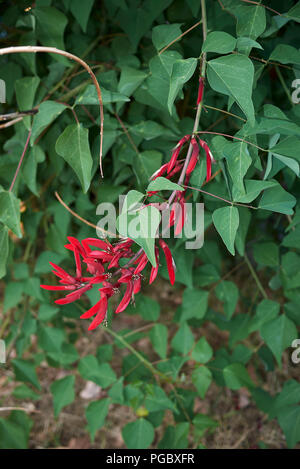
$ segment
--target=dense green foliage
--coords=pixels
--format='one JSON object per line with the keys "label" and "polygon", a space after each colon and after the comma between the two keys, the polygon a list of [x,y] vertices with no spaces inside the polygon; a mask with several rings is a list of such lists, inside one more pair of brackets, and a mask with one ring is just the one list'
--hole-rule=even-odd
{"label": "dense green foliage", "polygon": [[[104,108],[104,136],[103,181],[99,173],[99,109],[96,90],[87,73],[78,64],[56,54],[15,54],[0,56],[0,78],[6,82],[6,103],[1,104],[1,114],[37,108],[38,112],[0,130],[0,273],[4,289],[0,328],[0,339],[5,339],[8,361],[0,366],[0,373],[19,384],[14,389],[15,402],[44,398],[38,371],[45,360],[49,368],[65,370],[65,375],[50,384],[55,417],[76,398],[76,379],[84,379],[98,384],[107,394],[86,406],[87,429],[92,440],[105,423],[111,404],[131,407],[136,419],[124,426],[122,435],[126,448],[174,448],[201,447],[204,432],[213,432],[218,424],[217,418],[194,412],[195,398],[204,399],[212,383],[225,391],[246,387],[253,402],[271,419],[277,420],[285,435],[287,447],[294,447],[300,440],[300,363],[291,360],[300,326],[300,210],[297,204],[300,155],[300,116],[295,79],[300,78],[300,51],[294,46],[299,35],[300,5],[291,0],[266,2],[272,9],[238,0],[206,1],[208,36],[204,43],[201,23],[161,53],[163,49],[202,18],[201,0],[83,0],[37,0],[33,9],[27,0],[1,2],[1,47],[24,45],[54,46],[83,58],[92,68],[101,86]],[[191,191],[191,200],[205,203],[205,242],[198,251],[184,249],[183,239],[167,240],[177,265],[176,283],[170,291],[182,295],[182,305],[165,315],[159,300],[151,295],[153,285],[136,297],[136,304],[121,314],[143,317],[144,330],[120,329],[111,304],[107,326],[96,332],[87,332],[87,323],[78,317],[96,301],[93,290],[78,302],[60,307],[52,303],[56,295],[40,289],[39,284],[53,282],[49,260],[70,269],[72,257],[64,247],[67,236],[86,237],[95,236],[95,230],[71,215],[53,195],[57,190],[64,202],[83,218],[97,224],[96,205],[103,201],[117,202],[119,195],[135,189],[144,193],[152,173],[169,160],[171,151],[181,137],[192,133],[197,98],[199,58],[207,53],[204,101],[199,127],[200,135],[208,143],[215,158],[212,181],[205,185],[205,193]],[[21,410],[0,418],[0,448],[26,448],[32,425],[31,417]],[[265,388],[268,375],[285,368],[281,389],[270,394]],[[192,175],[191,185],[200,189],[205,179],[205,161],[203,157]],[[219,347],[206,338],[206,327],[211,324],[227,338]],[[78,345],[83,336],[99,344],[96,355],[83,352]],[[31,140],[12,190],[9,189],[29,134]],[[176,426],[163,422],[166,411],[172,414]],[[148,342],[147,354],[136,345],[141,338]],[[115,368],[115,357],[122,355],[122,370]],[[163,424],[163,438],[157,441],[155,431]],[[169,277],[162,258],[161,277]]]}

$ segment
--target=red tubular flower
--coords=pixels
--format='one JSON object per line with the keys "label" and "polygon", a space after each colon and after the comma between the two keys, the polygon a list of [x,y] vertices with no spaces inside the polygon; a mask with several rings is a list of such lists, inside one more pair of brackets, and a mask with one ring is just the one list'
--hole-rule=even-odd
{"label": "red tubular flower", "polygon": [[186,135],[179,141],[173,152],[170,160],[168,164],[167,173],[169,174],[175,166],[177,160],[181,150],[182,146],[190,139],[190,135]]}
{"label": "red tubular flower", "polygon": [[128,281],[126,291],[123,298],[117,308],[115,312],[115,313],[119,313],[125,310],[129,304],[131,300],[133,291],[133,283],[132,281]]}
{"label": "red tubular flower", "polygon": [[175,263],[170,250],[168,246],[165,242],[165,241],[161,239],[160,238],[159,243],[164,252],[167,264],[167,266],[170,282],[173,285],[175,281]]}
{"label": "red tubular flower", "polygon": [[146,254],[144,252],[140,258],[139,262],[134,272],[134,275],[138,274],[145,268],[148,263],[148,258]]}
{"label": "red tubular flower", "polygon": [[155,248],[156,266],[154,267],[152,267],[150,275],[149,284],[152,284],[156,277],[157,277],[159,266],[159,250],[156,246]]}
{"label": "red tubular flower", "polygon": [[77,282],[75,278],[68,274],[66,271],[55,264],[51,262],[48,263],[54,268],[53,273],[65,281],[63,283],[74,284]]}
{"label": "red tubular flower", "polygon": [[193,148],[192,154],[187,168],[186,175],[189,175],[194,169],[198,160],[199,151],[199,147],[195,138],[192,138],[191,141]]}
{"label": "red tubular flower", "polygon": [[133,294],[136,294],[140,292],[141,288],[141,276],[138,276],[138,277],[134,279],[133,286]]}
{"label": "red tubular flower", "polygon": [[52,285],[40,285],[40,287],[46,290],[56,291],[67,290],[74,290],[76,288],[75,285],[66,285],[62,286]]}
{"label": "red tubular flower", "polygon": [[94,246],[106,251],[112,250],[112,245],[108,242],[101,240],[97,238],[87,238],[83,240],[82,239],[82,244],[86,251],[89,252],[90,250],[89,246]]}
{"label": "red tubular flower", "polygon": [[211,168],[212,162],[216,162],[215,161],[211,152],[206,142],[200,139],[199,138],[199,142],[202,148],[205,150],[206,156],[207,175],[206,180],[208,183],[211,178]]}
{"label": "red tubular flower", "polygon": [[155,172],[154,172],[150,178],[150,180],[155,180],[156,178],[161,176],[166,173],[169,163],[167,163],[163,165]]}
{"label": "red tubular flower", "polygon": [[179,200],[180,208],[181,208],[179,216],[175,229],[175,234],[176,236],[180,234],[183,228],[185,221],[185,214],[186,216],[185,209],[185,202],[183,194],[180,196],[178,200]]}
{"label": "red tubular flower", "polygon": [[67,295],[66,296],[66,297],[55,301],[56,304],[62,304],[60,305],[67,304],[73,302],[77,300],[87,291],[92,288],[92,284],[88,284],[78,289]]}
{"label": "red tubular flower", "polygon": [[203,96],[204,86],[204,81],[203,77],[200,77],[199,80],[198,96],[197,99],[197,105],[199,105],[202,100]]}
{"label": "red tubular flower", "polygon": [[103,321],[106,315],[107,311],[108,304],[107,297],[104,293],[100,291],[101,299],[92,307],[88,310],[82,315],[81,314],[80,318],[85,319],[89,318],[95,315],[96,313],[96,316],[88,328],[88,330],[92,330],[99,326]]}

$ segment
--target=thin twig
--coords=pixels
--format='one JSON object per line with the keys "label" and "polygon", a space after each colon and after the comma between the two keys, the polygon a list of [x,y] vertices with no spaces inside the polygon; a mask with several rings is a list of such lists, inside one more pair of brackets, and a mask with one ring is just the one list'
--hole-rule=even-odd
{"label": "thin twig", "polygon": [[257,285],[257,286],[262,294],[262,296],[265,298],[263,299],[268,299],[268,296],[259,279],[248,257],[246,253],[244,255],[245,260],[252,275]]}
{"label": "thin twig", "polygon": [[36,52],[51,53],[61,55],[71,60],[75,61],[85,68],[89,74],[96,88],[98,98],[99,102],[100,112],[100,142],[99,159],[100,173],[103,178],[102,162],[103,142],[103,127],[104,117],[103,104],[101,90],[99,84],[95,75],[87,63],[75,55],[70,53],[53,47],[35,46],[19,46],[17,47],[12,47],[4,48],[0,49],[0,55],[10,54],[17,53],[38,53]]}
{"label": "thin twig", "polygon": [[232,201],[229,200],[216,195],[203,190],[198,188],[192,187],[194,186],[183,185],[183,187],[200,192],[210,196],[221,200],[231,205],[235,205],[253,209],[257,210],[257,207],[240,203]]}
{"label": "thin twig", "polygon": [[115,237],[113,238],[119,237],[119,236],[103,229],[103,228],[98,227],[94,224],[88,221],[79,215],[70,208],[61,198],[57,192],[55,192],[55,195],[58,200],[64,207],[67,211],[68,211],[75,217],[87,225],[95,229],[100,231],[106,236]]}
{"label": "thin twig", "polygon": [[12,191],[17,177],[19,172],[25,155],[28,147],[31,135],[31,128],[28,133],[28,134],[23,151],[21,156],[17,167],[12,181],[9,190],[10,193]]}
{"label": "thin twig", "polygon": [[176,38],[169,43],[169,44],[159,51],[159,55],[161,54],[166,50],[172,45],[195,28],[201,24],[202,20],[198,22],[191,27]]}
{"label": "thin twig", "polygon": [[117,113],[116,111],[115,114],[115,115],[121,126],[129,141],[133,148],[137,154],[138,155],[140,154],[137,147],[134,142],[131,136],[130,135],[128,130],[121,119]]}

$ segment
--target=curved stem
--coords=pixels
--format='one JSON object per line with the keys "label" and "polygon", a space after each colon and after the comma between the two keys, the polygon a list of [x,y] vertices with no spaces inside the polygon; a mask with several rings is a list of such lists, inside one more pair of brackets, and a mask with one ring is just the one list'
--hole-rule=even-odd
{"label": "curved stem", "polygon": [[16,47],[12,47],[4,48],[0,49],[0,56],[3,55],[17,53],[38,53],[36,52],[51,53],[61,55],[80,64],[83,68],[84,67],[89,74],[96,88],[98,98],[99,102],[100,112],[100,142],[99,159],[100,173],[103,178],[102,162],[103,144],[103,125],[104,119],[103,104],[101,90],[99,84],[95,75],[87,63],[75,55],[70,53],[53,47],[35,46],[18,46]]}

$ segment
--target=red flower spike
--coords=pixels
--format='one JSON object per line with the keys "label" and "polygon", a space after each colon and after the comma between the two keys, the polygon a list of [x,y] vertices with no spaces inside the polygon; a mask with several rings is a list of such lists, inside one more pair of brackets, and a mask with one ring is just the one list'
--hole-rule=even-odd
{"label": "red flower spike", "polygon": [[103,295],[102,299],[100,301],[99,310],[96,316],[88,328],[89,331],[93,330],[99,326],[103,321],[107,313],[108,302],[107,299],[106,295]]}
{"label": "red flower spike", "polygon": [[204,81],[203,77],[200,77],[199,80],[199,86],[198,91],[197,104],[198,106],[201,102],[203,97],[204,85]]}
{"label": "red flower spike", "polygon": [[160,238],[159,243],[164,252],[167,264],[167,266],[170,282],[173,285],[175,281],[175,263],[172,256],[171,252],[168,246],[165,242],[165,241],[161,239]]}
{"label": "red flower spike", "polygon": [[74,255],[76,267],[76,278],[80,279],[82,275],[81,262],[79,253],[76,247],[74,249]]}
{"label": "red flower spike", "polygon": [[125,310],[129,304],[130,303],[133,291],[133,282],[129,281],[127,285],[126,291],[123,298],[117,308],[115,312],[115,313],[119,313]]}

